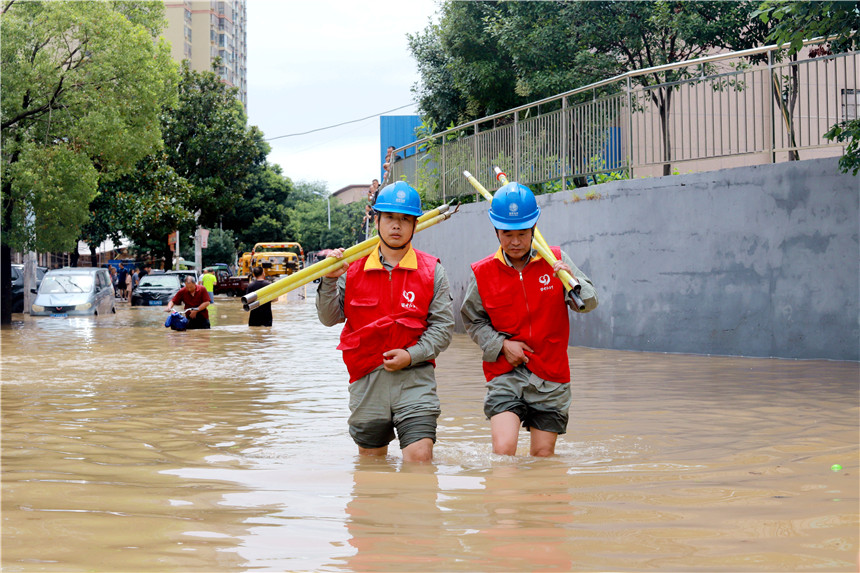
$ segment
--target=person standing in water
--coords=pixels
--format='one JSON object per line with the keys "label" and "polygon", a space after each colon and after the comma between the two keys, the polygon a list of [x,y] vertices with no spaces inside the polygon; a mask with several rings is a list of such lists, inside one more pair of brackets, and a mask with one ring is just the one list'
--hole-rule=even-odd
{"label": "person standing in water", "polygon": [[[273,320],[271,302],[267,302],[249,311],[249,317],[248,326],[272,326]],[[248,286],[246,290],[246,294],[256,291],[272,283],[264,279],[264,272],[263,268],[259,266],[255,266],[252,270],[254,280]]]}
{"label": "person standing in water", "polygon": [[[454,326],[453,304],[445,271],[438,259],[413,248],[411,244],[418,218],[422,213],[420,195],[403,180],[381,189],[374,204],[375,220],[380,239],[377,247],[367,256],[324,276],[319,283],[316,302],[319,319],[326,327],[345,322],[339,346],[350,377],[350,406],[349,431],[361,455],[385,455],[396,433],[405,461],[431,461],[440,406],[437,394],[433,359],[449,346]],[[342,258],[343,249],[336,249],[332,256]]]}
{"label": "person standing in water", "polygon": [[211,269],[206,269],[204,273],[200,280],[200,282],[203,287],[207,292],[210,300],[210,303],[214,303],[214,286],[217,281],[217,278],[214,273]]}
{"label": "person standing in water", "polygon": [[[558,435],[565,433],[571,404],[570,371],[567,352],[569,333],[568,308],[578,312],[590,312],[599,303],[592,283],[557,246],[551,248],[558,261],[552,266],[539,256],[532,245],[535,227],[540,214],[535,197],[529,188],[518,183],[509,183],[498,190],[492,200],[489,216],[500,244],[497,252],[471,265],[472,270],[460,312],[468,334],[483,349],[483,370],[488,384],[483,411],[490,421],[494,454],[510,455],[516,454],[520,424],[530,430],[530,454],[534,456],[553,456]],[[585,308],[580,311],[554,272],[564,269],[578,279]]]}

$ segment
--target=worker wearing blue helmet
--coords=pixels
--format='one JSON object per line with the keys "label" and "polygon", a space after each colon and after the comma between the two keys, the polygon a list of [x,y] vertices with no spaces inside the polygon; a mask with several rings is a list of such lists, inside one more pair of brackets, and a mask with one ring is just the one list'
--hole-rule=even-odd
{"label": "worker wearing blue helmet", "polygon": [[[483,350],[483,370],[488,384],[483,411],[490,421],[494,454],[510,455],[516,454],[520,424],[530,430],[530,455],[549,456],[554,454],[558,435],[566,432],[571,398],[568,352],[569,329],[568,308],[578,312],[589,312],[598,305],[596,292],[590,279],[575,266],[568,255],[558,247],[550,247],[558,261],[552,266],[539,256],[532,244],[535,226],[542,213],[534,195],[528,187],[518,183],[508,183],[495,193],[488,213],[500,244],[497,252],[471,265],[472,271],[460,311],[467,333]],[[580,309],[566,293],[562,283],[555,273],[563,269],[578,279],[585,308]]]}
{"label": "worker wearing blue helmet", "polygon": [[[361,455],[386,456],[389,443],[397,436],[405,462],[431,461],[440,404],[436,391],[434,360],[450,343],[454,325],[453,305],[445,270],[437,258],[413,248],[411,244],[418,218],[422,213],[419,193],[402,180],[381,189],[374,204],[375,220],[380,240],[378,246],[367,256],[322,277],[315,302],[320,321],[327,326],[344,323],[339,346],[350,377],[350,408],[349,429]],[[342,258],[343,248],[334,250],[331,256]]]}

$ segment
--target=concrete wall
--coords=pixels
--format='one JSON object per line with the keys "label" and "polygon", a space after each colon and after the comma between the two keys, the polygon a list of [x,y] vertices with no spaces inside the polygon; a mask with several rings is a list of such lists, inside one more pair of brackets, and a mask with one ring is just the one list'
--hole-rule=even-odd
{"label": "concrete wall", "polygon": [[[860,360],[860,178],[838,172],[836,157],[772,165],[734,168],[705,173],[613,182],[588,188],[602,197],[586,201],[584,189],[537,197],[543,212],[538,226],[551,244],[559,244],[598,287],[600,306],[590,314],[571,316],[571,345],[628,350],[744,356]],[[470,264],[495,250],[498,246],[483,203],[464,205],[453,218],[416,236],[415,246],[440,257],[448,273],[457,311],[463,298]]]}

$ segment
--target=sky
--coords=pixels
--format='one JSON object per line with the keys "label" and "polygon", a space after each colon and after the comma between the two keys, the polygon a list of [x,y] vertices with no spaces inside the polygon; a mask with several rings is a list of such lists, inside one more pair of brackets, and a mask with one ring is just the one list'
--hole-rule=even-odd
{"label": "sky", "polygon": [[[407,35],[423,31],[432,21],[437,21],[435,0],[410,0],[399,2],[368,0],[247,0],[247,59],[249,124],[260,127],[266,139],[309,131],[409,106],[383,115],[413,115],[418,113],[412,88],[418,79],[417,67],[409,52]],[[282,166],[283,174],[295,181],[323,181],[330,193],[352,184],[368,184],[380,175],[379,146],[379,117],[311,134],[270,140],[269,162]]]}

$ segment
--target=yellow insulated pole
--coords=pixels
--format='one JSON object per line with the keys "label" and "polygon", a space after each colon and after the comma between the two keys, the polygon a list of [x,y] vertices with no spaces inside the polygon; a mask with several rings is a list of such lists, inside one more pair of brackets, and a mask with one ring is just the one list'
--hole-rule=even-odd
{"label": "yellow insulated pole", "polygon": [[[582,287],[576,279],[566,271],[561,270],[555,273],[560,279],[566,291],[572,292],[572,297],[579,310],[583,310],[585,306],[579,295]],[[533,243],[540,256],[552,266],[558,260],[552,252],[537,228],[535,226],[534,233],[534,239]],[[473,187],[483,196],[492,203],[492,196],[486,188],[472,175],[467,171],[463,171],[464,175]],[[508,183],[507,176],[497,167],[495,167],[498,179],[504,185]]]}
{"label": "yellow insulated pole", "polygon": [[[374,236],[345,250],[342,258],[329,257],[323,260],[242,297],[243,306],[244,310],[252,310],[314,280],[332,272],[344,265],[359,259],[369,254],[377,245],[380,237]],[[456,205],[456,201],[438,207],[425,213],[419,217],[415,232],[419,232],[449,218],[459,208],[458,204],[453,211],[449,211],[452,205]]]}

